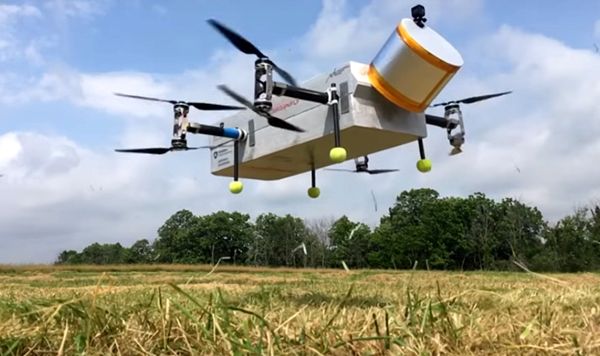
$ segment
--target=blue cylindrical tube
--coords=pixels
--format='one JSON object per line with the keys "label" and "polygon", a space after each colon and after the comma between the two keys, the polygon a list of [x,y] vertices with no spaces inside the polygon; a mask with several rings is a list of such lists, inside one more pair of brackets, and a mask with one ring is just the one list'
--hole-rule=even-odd
{"label": "blue cylindrical tube", "polygon": [[236,128],[232,128],[226,127],[227,128],[223,128],[223,136],[226,137],[234,139],[239,139],[242,135],[240,130]]}

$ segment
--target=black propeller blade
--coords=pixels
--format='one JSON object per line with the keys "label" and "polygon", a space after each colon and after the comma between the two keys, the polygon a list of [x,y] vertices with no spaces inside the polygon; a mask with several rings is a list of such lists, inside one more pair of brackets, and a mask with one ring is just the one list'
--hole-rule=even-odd
{"label": "black propeller blade", "polygon": [[304,130],[282,119],[273,116],[268,113],[262,112],[256,109],[252,103],[245,98],[239,94],[230,89],[224,85],[219,85],[218,88],[233,99],[243,105],[247,107],[254,112],[259,115],[266,118],[270,126],[277,127],[283,129],[299,132],[304,132]]}
{"label": "black propeller blade", "polygon": [[512,91],[507,91],[505,92],[497,93],[471,97],[454,101],[450,101],[441,103],[434,104],[429,107],[446,106],[452,104],[456,104],[460,103],[469,104],[484,100],[512,93]]}
{"label": "black propeller blade", "polygon": [[206,21],[224,36],[239,50],[246,54],[254,54],[260,58],[269,58],[264,54],[255,46],[250,42],[232,30],[217,21],[213,19],[210,19]]}
{"label": "black propeller blade", "polygon": [[126,149],[115,149],[116,152],[127,153],[136,153],[149,154],[153,154],[157,155],[164,154],[171,151],[181,151],[194,150],[204,148],[211,148],[211,146],[202,146],[198,147],[186,147],[178,148],[180,147],[175,147],[163,148],[165,147],[157,148],[148,148]]}
{"label": "black propeller blade", "polygon": [[250,42],[237,33],[217,21],[213,19],[210,19],[206,21],[231,42],[237,49],[246,54],[254,54],[260,59],[269,59],[274,69],[285,81],[294,86],[297,86],[295,79],[287,72],[279,67],[255,46]]}
{"label": "black propeller blade", "polygon": [[337,171],[350,172],[355,173],[357,172],[356,170],[344,169],[336,169],[332,168],[330,169],[326,168],[323,170],[332,171]]}
{"label": "black propeller blade", "polygon": [[119,93],[114,93],[115,95],[125,97],[139,99],[152,101],[165,102],[173,104],[175,104],[178,102],[175,100],[168,100],[155,98],[142,96],[134,95]]}
{"label": "black propeller blade", "polygon": [[376,169],[372,170],[366,169],[357,170],[343,169],[325,169],[323,170],[334,171],[340,171],[356,173],[360,173],[377,174],[395,172],[400,170],[397,169]]}
{"label": "black propeller blade", "polygon": [[367,173],[372,174],[377,174],[393,172],[400,171],[397,169],[376,169],[372,170],[366,170]]}
{"label": "black propeller blade", "polygon": [[213,111],[218,110],[243,110],[244,108],[242,107],[225,105],[208,103],[198,102],[188,102],[182,101],[161,99],[149,97],[134,95],[125,94],[119,93],[114,93],[115,95],[125,97],[145,100],[170,103],[174,105],[178,103],[186,104],[194,107],[199,110]]}
{"label": "black propeller blade", "polygon": [[136,153],[155,154],[164,154],[172,150],[170,149],[172,148],[141,148],[137,149],[115,149],[116,152],[129,153]]}

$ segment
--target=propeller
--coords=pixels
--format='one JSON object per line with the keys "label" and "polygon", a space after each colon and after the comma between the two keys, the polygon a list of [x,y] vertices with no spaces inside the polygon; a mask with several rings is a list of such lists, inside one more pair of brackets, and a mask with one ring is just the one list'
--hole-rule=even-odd
{"label": "propeller", "polygon": [[347,169],[326,169],[324,170],[335,171],[340,171],[358,173],[362,173],[364,172],[370,174],[378,174],[394,172],[399,171],[398,169],[376,169],[372,170],[366,169],[357,169],[353,170]]}
{"label": "propeller", "polygon": [[364,156],[364,160],[362,162],[356,158],[355,161],[356,166],[355,170],[345,169],[326,169],[324,170],[336,171],[340,171],[358,173],[378,174],[394,172],[398,171],[398,169],[377,169],[369,170],[368,168],[368,164],[369,160],[368,156]]}
{"label": "propeller", "polygon": [[114,93],[115,95],[125,97],[145,100],[170,103],[174,105],[179,103],[187,105],[192,106],[199,110],[211,111],[222,110],[241,110],[246,109],[242,107],[225,105],[209,103],[197,102],[188,102],[182,101],[161,99],[149,97],[134,95],[118,93]]}
{"label": "propeller", "polygon": [[452,104],[457,104],[461,103],[465,104],[469,104],[496,97],[501,96],[512,93],[512,91],[508,91],[504,92],[498,93],[471,97],[463,99],[458,100],[439,103],[432,105],[429,107],[446,106]]}
{"label": "propeller", "polygon": [[198,147],[172,147],[164,148],[166,147],[154,148],[147,148],[125,149],[115,149],[116,152],[127,153],[155,154],[156,155],[164,154],[171,151],[184,151],[201,149],[206,148],[214,148],[211,146],[200,146]]}
{"label": "propeller", "polygon": [[[453,148],[448,155],[452,156],[462,153],[461,147],[465,140],[465,133],[462,113],[458,104],[469,104],[505,95],[512,93],[512,91],[506,91],[504,92],[475,96],[458,100],[439,103],[429,106],[432,107],[444,106],[445,112],[444,117],[426,114],[425,117],[427,125],[428,124],[446,128],[449,142]],[[452,131],[458,127],[460,131],[456,134],[452,134]],[[452,118],[453,116],[457,116],[457,118]]]}
{"label": "propeller", "polygon": [[293,86],[297,86],[295,79],[287,72],[279,67],[272,61],[254,45],[249,41],[237,33],[217,21],[213,19],[210,19],[206,21],[231,42],[237,49],[246,54],[254,54],[260,59],[267,59],[272,64],[273,68],[285,81]]}
{"label": "propeller", "polygon": [[239,94],[230,89],[224,85],[219,85],[218,88],[233,99],[245,106],[257,114],[267,119],[269,125],[275,127],[288,130],[299,132],[304,132],[304,130],[282,119],[273,116],[268,113],[257,110],[252,103],[245,98]]}

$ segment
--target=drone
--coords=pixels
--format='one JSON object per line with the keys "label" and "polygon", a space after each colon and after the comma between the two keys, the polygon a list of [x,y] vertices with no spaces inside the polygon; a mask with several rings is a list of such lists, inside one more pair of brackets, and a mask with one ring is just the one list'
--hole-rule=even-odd
{"label": "drone", "polygon": [[[123,97],[171,103],[174,109],[173,134],[170,147],[116,150],[120,152],[158,154],[174,151],[185,151],[205,148],[211,150],[211,174],[219,176],[234,177],[228,186],[231,193],[238,194],[244,189],[240,178],[263,180],[276,180],[311,171],[311,181],[307,196],[318,198],[321,192],[316,185],[316,170],[354,158],[356,169],[350,172],[375,174],[396,172],[396,169],[368,169],[368,155],[377,152],[417,141],[419,154],[417,169],[424,174],[432,169],[431,161],[425,157],[424,139],[427,135],[427,124],[445,129],[451,149],[450,155],[461,154],[466,135],[461,106],[509,94],[511,90],[433,104],[432,102],[463,65],[463,59],[459,52],[439,34],[426,25],[425,8],[419,4],[411,9],[411,18],[403,18],[369,64],[352,61],[298,84],[297,80],[246,38],[215,19],[208,19],[207,23],[242,53],[254,56],[254,97],[251,101],[224,84],[218,85],[217,89],[242,106],[237,106],[159,99],[134,95],[115,93]],[[236,114],[226,117],[213,126],[188,121],[189,106],[202,110],[239,110]],[[187,133],[208,135],[212,138],[209,146],[187,147]],[[427,108],[443,107],[444,115],[440,116],[424,113]],[[283,82],[274,80],[276,74]]]}

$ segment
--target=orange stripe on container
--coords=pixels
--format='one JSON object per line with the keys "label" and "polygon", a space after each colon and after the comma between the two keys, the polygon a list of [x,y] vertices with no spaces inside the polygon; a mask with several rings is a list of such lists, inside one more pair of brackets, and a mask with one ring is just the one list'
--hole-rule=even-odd
{"label": "orange stripe on container", "polygon": [[450,64],[440,59],[428,51],[423,47],[415,40],[410,35],[401,24],[397,26],[397,32],[406,44],[423,59],[434,66],[447,72],[455,72],[460,68]]}
{"label": "orange stripe on container", "polygon": [[368,76],[371,83],[384,97],[397,105],[410,111],[416,112],[420,112],[425,109],[426,105],[420,104],[410,99],[404,95],[394,88],[388,83],[384,79],[373,65],[369,66]]}

